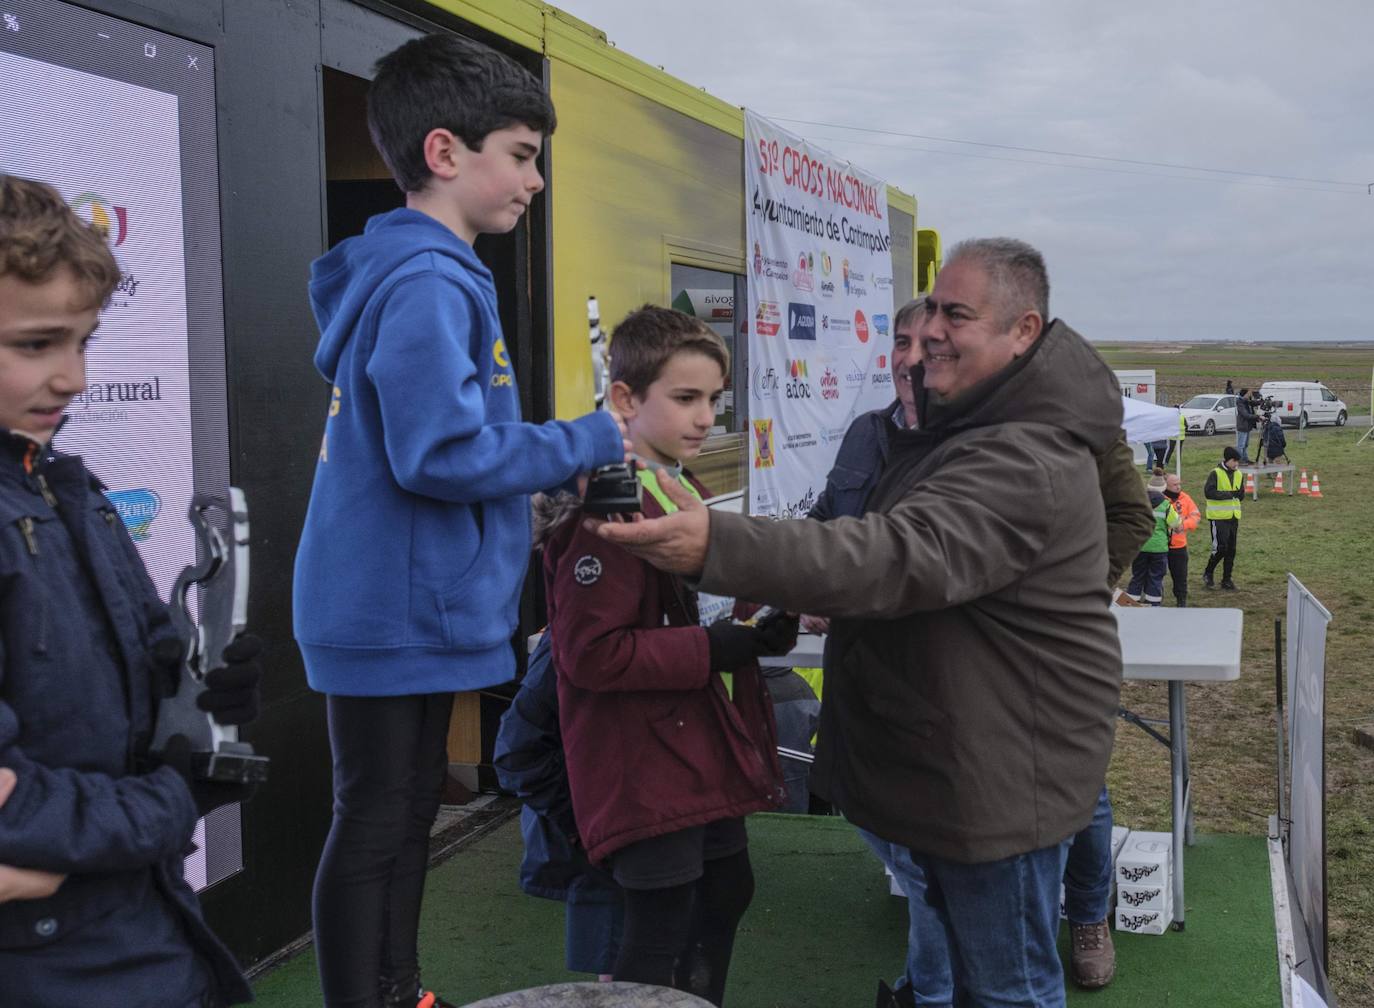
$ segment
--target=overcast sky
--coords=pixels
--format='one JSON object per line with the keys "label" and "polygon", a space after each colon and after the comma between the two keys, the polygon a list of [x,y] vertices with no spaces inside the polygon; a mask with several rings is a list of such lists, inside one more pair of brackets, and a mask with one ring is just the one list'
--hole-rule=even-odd
{"label": "overcast sky", "polygon": [[[556,5],[602,29],[619,48],[733,104],[751,108],[917,196],[919,224],[940,229],[946,247],[963,237],[1007,235],[1028,239],[1045,253],[1052,281],[1052,311],[1093,340],[1136,339],[1374,340],[1374,197],[1365,190],[1374,179],[1374,5],[1365,0],[1198,0],[1119,5],[1090,0],[987,0],[948,4],[891,0],[794,0],[784,3],[738,0],[566,0]],[[842,129],[835,126],[1235,172],[1193,171]]]}

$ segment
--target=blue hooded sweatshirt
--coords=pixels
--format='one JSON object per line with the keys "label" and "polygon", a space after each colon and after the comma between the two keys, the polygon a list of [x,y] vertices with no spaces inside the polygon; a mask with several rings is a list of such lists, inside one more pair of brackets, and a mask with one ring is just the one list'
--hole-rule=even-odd
{"label": "blue hooded sweatshirt", "polygon": [[493,279],[469,245],[436,219],[408,208],[371,218],[363,235],[342,242],[312,265],[311,301],[322,335],[314,362],[333,387],[309,507],[296,559],[293,596],[294,628],[311,687],[326,693],[354,696],[408,695],[474,689],[509,680],[515,672],[511,640],[530,549],[530,492],[561,484],[579,472],[623,459],[623,445],[615,424],[606,413],[541,424],[523,423],[509,354],[501,337]]}

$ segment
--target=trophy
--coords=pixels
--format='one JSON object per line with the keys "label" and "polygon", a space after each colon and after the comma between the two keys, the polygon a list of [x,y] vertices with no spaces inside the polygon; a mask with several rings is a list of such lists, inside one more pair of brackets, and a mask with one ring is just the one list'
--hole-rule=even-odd
{"label": "trophy", "polygon": [[[230,487],[228,497],[194,494],[187,516],[196,530],[199,561],[187,566],[175,580],[169,606],[171,622],[185,646],[177,691],[160,702],[153,749],[160,752],[173,734],[185,735],[192,747],[192,770],[197,779],[233,783],[254,783],[266,780],[269,758],[255,753],[250,744],[238,740],[237,727],[217,724],[210,714],[196,707],[196,697],[203,691],[206,674],[223,663],[222,651],[246,625],[249,573],[249,530],[247,505],[241,489]],[[199,621],[193,618],[189,590],[193,585],[199,589]]]}
{"label": "trophy", "polygon": [[[642,487],[632,467],[622,462],[597,468],[591,473],[584,503],[585,509],[592,513],[606,515],[617,513],[627,514],[640,511]],[[595,296],[588,298],[589,337],[591,352],[595,410],[608,409],[606,400],[609,387],[609,376],[606,333],[601,329],[599,305]]]}

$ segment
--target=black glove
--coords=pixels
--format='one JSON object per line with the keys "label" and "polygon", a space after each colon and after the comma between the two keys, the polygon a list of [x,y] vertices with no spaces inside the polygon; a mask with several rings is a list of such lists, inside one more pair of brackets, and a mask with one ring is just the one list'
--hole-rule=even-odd
{"label": "black glove", "polygon": [[174,734],[168,740],[161,754],[161,763],[175,770],[185,781],[195,804],[198,817],[202,818],[215,809],[227,804],[249,801],[257,789],[257,784],[241,784],[202,780],[195,777],[192,764],[192,753],[189,741],[184,735]]}
{"label": "black glove", "polygon": [[799,629],[799,616],[779,611],[764,618],[756,626],[759,638],[759,655],[778,656],[787,655],[796,645]]}
{"label": "black glove", "polygon": [[735,624],[728,621],[722,621],[706,627],[709,646],[710,668],[716,671],[731,670],[751,662],[760,652],[760,631],[754,627]]}
{"label": "black glove", "polygon": [[215,721],[222,725],[243,725],[255,719],[259,711],[259,693],[258,686],[261,676],[261,668],[258,657],[262,649],[261,639],[250,633],[240,633],[224,649],[222,655],[226,665],[206,673],[203,692],[197,697],[197,706],[210,714]]}

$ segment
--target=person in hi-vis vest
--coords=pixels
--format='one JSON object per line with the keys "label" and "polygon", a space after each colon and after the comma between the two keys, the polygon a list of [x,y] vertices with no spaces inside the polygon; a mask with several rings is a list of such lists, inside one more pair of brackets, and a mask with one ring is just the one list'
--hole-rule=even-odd
{"label": "person in hi-vis vest", "polygon": [[1214,572],[1218,564],[1222,565],[1221,588],[1230,590],[1237,588],[1232,579],[1244,488],[1244,476],[1239,472],[1240,454],[1235,447],[1228,446],[1224,449],[1222,463],[1209,474],[1204,490],[1204,515],[1209,523],[1211,531],[1211,554],[1202,578],[1205,587],[1214,588]]}

